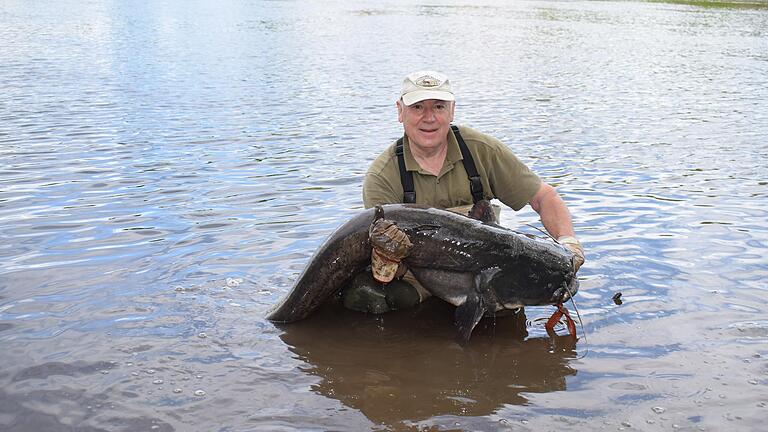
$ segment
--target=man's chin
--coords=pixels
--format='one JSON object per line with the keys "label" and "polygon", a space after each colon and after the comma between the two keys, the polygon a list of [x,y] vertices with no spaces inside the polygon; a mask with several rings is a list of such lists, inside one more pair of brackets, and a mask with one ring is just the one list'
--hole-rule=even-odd
{"label": "man's chin", "polygon": [[417,144],[423,147],[434,147],[439,145],[441,141],[438,133],[420,133],[417,140]]}

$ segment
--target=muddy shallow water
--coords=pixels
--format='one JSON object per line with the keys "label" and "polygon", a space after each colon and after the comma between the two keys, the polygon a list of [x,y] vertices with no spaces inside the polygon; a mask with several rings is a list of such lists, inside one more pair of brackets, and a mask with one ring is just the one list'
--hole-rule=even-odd
{"label": "muddy shallow water", "polygon": [[[768,257],[768,9],[758,6],[628,2],[274,2],[65,2],[0,3],[0,397],[0,431],[449,430],[761,430],[768,413]],[[393,106],[403,74],[425,67],[443,70],[451,77],[458,96],[457,121],[501,138],[545,180],[557,186],[570,208],[588,255],[576,301],[583,324],[578,341],[545,332],[542,321],[554,311],[548,307],[527,308],[525,314],[482,321],[468,345],[457,344],[451,306],[433,300],[411,310],[370,317],[330,305],[301,323],[275,326],[263,317],[282,296],[327,234],[362,208],[360,186],[367,164],[402,132]],[[502,224],[536,233],[537,215],[529,209],[502,212]],[[621,291],[622,305],[610,299]]]}

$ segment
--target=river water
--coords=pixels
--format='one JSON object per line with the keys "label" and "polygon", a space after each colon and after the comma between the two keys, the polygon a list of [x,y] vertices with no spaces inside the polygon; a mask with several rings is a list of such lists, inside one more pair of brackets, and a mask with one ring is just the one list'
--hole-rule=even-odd
{"label": "river water", "polygon": [[[453,1],[8,1],[0,8],[0,431],[580,430],[762,430],[768,412],[768,100],[768,10],[763,5],[592,1],[459,2]],[[468,345],[457,344],[451,307],[432,300],[418,308],[375,317],[329,307],[295,325],[275,326],[263,316],[288,290],[312,254],[333,229],[361,210],[361,182],[369,162],[402,133],[394,107],[403,75],[427,67],[449,74],[458,97],[456,120],[499,138],[566,199],[587,253],[576,304],[583,324],[574,343],[560,325],[552,338],[542,327],[552,307],[527,307],[525,316],[483,321]],[[537,215],[530,208],[502,213],[502,224],[536,233]]]}

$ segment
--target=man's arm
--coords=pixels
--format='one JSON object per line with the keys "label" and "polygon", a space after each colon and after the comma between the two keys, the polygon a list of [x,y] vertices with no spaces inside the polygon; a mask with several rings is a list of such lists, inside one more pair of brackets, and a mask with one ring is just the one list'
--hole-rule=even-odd
{"label": "man's arm", "polygon": [[584,255],[583,248],[575,236],[571,216],[567,207],[553,186],[542,182],[538,190],[529,202],[531,206],[540,216],[542,223],[549,234],[558,240],[558,242],[569,248],[577,257],[574,263],[576,272],[584,262]]}
{"label": "man's arm", "polygon": [[554,187],[542,181],[538,190],[531,199],[529,203],[531,206],[540,216],[542,223],[549,234],[556,238],[564,236],[575,236],[572,223],[571,215],[564,202],[560,197]]}

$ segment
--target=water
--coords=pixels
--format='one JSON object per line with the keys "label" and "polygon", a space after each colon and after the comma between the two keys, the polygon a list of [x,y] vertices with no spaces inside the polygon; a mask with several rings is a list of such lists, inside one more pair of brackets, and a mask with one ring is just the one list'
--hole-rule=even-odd
{"label": "water", "polygon": [[[0,16],[0,429],[9,431],[190,430],[761,430],[768,411],[768,319],[763,312],[767,295],[768,253],[768,9],[759,6],[626,2],[329,2],[287,1],[169,2],[1,2]],[[330,231],[361,209],[360,184],[369,162],[401,133],[394,105],[402,75],[420,68],[437,68],[451,76],[458,95],[457,120],[500,138],[549,183],[556,185],[571,209],[587,253],[577,302],[583,322],[578,342],[547,335],[541,324],[552,308],[527,308],[525,316],[481,323],[468,347],[457,345],[449,307],[433,301],[421,308],[375,317],[328,309],[297,325],[277,327],[264,319]],[[504,225],[538,224],[530,208],[501,214]],[[610,298],[621,291],[621,306]]]}

